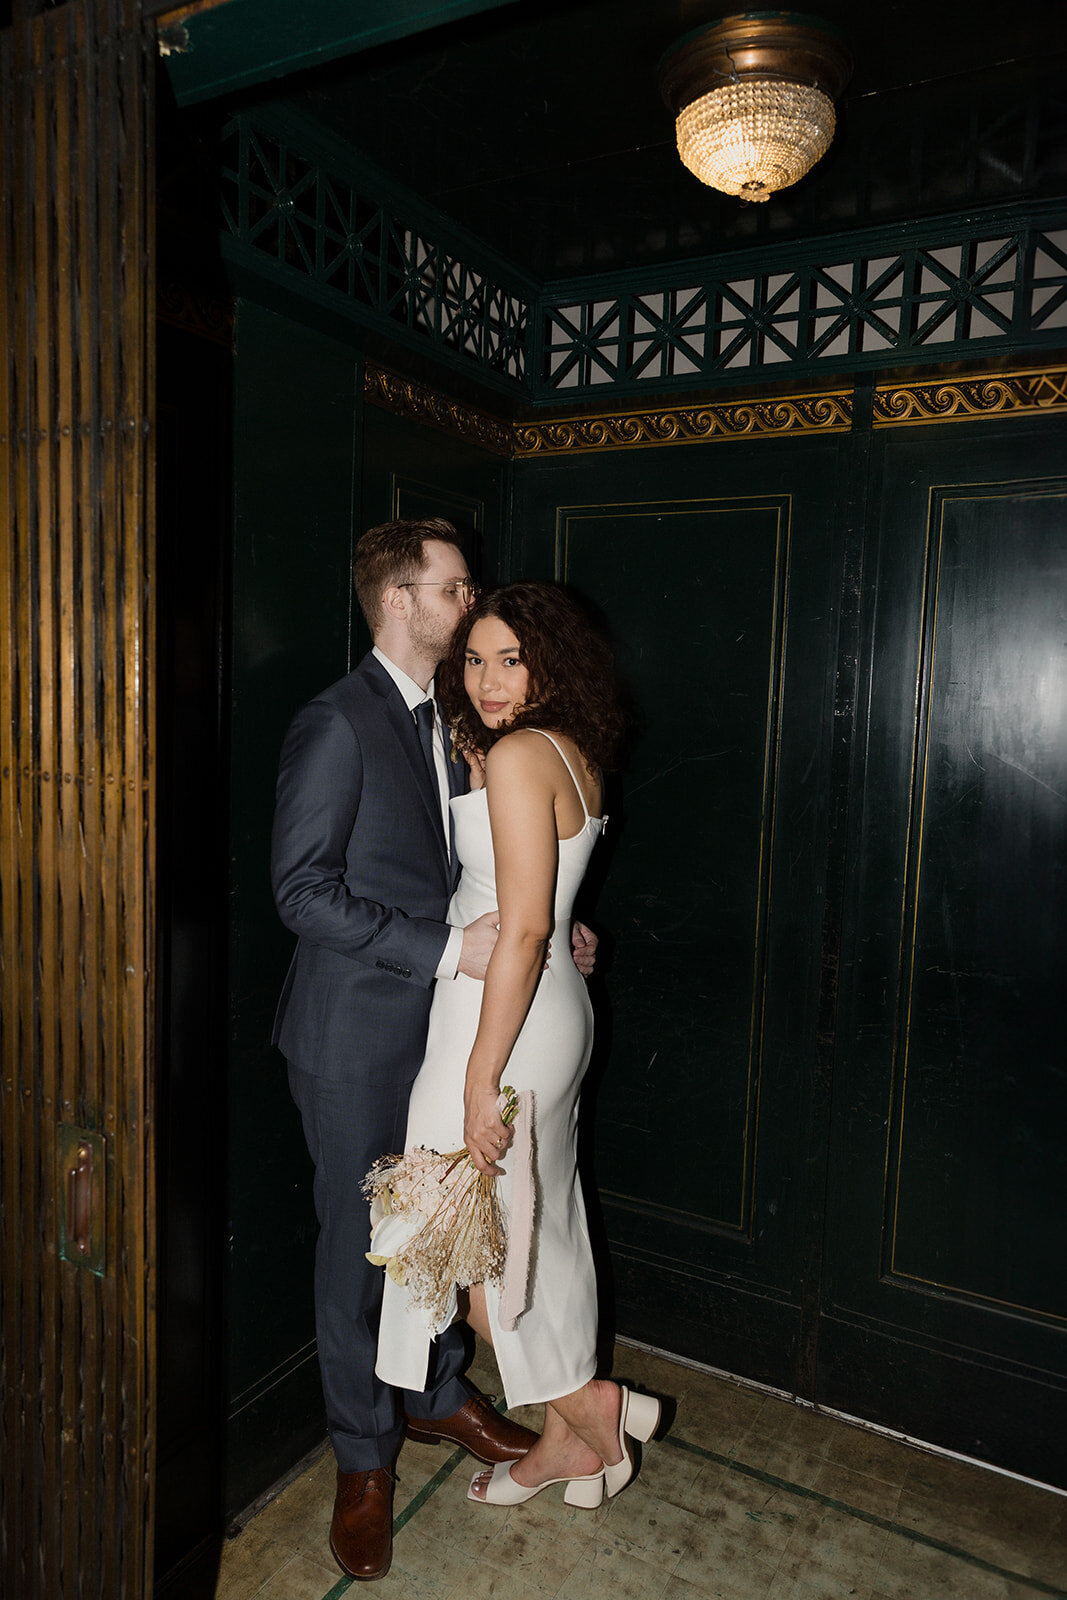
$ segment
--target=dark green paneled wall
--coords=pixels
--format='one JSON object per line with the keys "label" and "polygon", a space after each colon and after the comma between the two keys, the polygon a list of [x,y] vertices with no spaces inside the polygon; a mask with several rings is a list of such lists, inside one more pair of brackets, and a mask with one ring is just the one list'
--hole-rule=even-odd
{"label": "dark green paneled wall", "polygon": [[[360,360],[350,345],[245,303],[237,321],[233,714],[233,1026],[230,1097],[230,1509],[246,1504],[324,1433],[313,1348],[311,1175],[280,1059],[266,1041],[290,946],[270,903],[267,862],[275,761],[288,716],[305,697],[346,670],[367,643],[348,601],[351,544],[358,529],[394,515],[446,514],[472,531],[480,576],[557,575],[586,595],[612,628],[640,719],[629,767],[610,785],[608,842],[582,908],[604,935],[596,1056],[587,1095],[586,1146],[611,1255],[611,1303],[620,1332],[1050,1478],[1062,1468],[1029,1444],[1029,1418],[1060,1404],[1057,1311],[1043,1264],[1056,1189],[1060,1086],[1047,966],[1060,935],[1060,877],[1037,864],[1061,849],[1053,679],[1041,670],[1060,618],[1064,553],[1055,420],[875,431],[859,417],[851,432],[567,455],[511,464],[448,434],[362,404]],[[983,1404],[967,1403],[955,1346],[981,1352]],[[1023,740],[990,790],[990,727]],[[1039,1313],[994,1326],[978,1301],[1012,1298]],[[962,1278],[976,1306],[961,1314],[935,1285]],[[899,1039],[905,1015],[913,1052],[906,1118]]]}
{"label": "dark green paneled wall", "polygon": [[640,715],[640,739],[610,799],[610,865],[592,913],[609,935],[592,1153],[611,1252],[620,1331],[1052,1483],[1067,1479],[1067,1314],[1060,1233],[1067,1200],[1062,1149],[1067,1126],[1061,994],[1067,861],[1067,554],[1062,422],[1052,417],[874,431],[859,396],[848,434],[567,455],[516,463],[515,569],[560,576],[587,594],[613,627]]}
{"label": "dark green paneled wall", "polygon": [[[395,515],[447,514],[472,532],[480,576],[559,576],[586,595],[612,628],[640,719],[630,765],[610,788],[608,841],[582,909],[604,933],[597,1053],[587,1095],[586,1145],[611,1254],[611,1302],[621,1332],[1050,1479],[1063,1465],[1030,1443],[1031,1418],[1062,1404],[1060,1311],[1043,1265],[1056,1198],[1062,1079],[1048,965],[1062,936],[1061,872],[1038,868],[1062,849],[1054,678],[1041,668],[1058,635],[1064,557],[1056,419],[873,431],[860,393],[852,431],[505,461],[448,434],[363,404],[360,357],[349,343],[244,302],[238,311],[233,598],[233,913],[230,1089],[229,1508],[240,1509],[324,1435],[310,1304],[314,1229],[308,1161],[269,1028],[291,945],[270,903],[267,868],[276,753],[294,707],[347,669],[368,642],[349,602],[350,547],[359,529]],[[992,780],[990,729],[1013,737]],[[960,1283],[974,1304],[960,1312],[940,1285]],[[984,1307],[1012,1299],[1023,1310],[999,1323]],[[910,1088],[904,1093],[903,1028],[910,1028]],[[970,1371],[981,1372],[982,1404],[967,1399]]]}
{"label": "dark green paneled wall", "polygon": [[1062,1242],[1067,1190],[1063,1153],[1067,1116],[1062,984],[1067,894],[1067,540],[1062,420],[1034,418],[1024,423],[893,431],[875,439],[866,552],[845,912],[820,1349],[820,1392],[828,1404],[850,1409],[848,1395],[862,1392],[866,1417],[1051,1482],[1067,1482],[1067,1289]]}
{"label": "dark green paneled wall", "polygon": [[316,1228],[311,1195],[311,1169],[281,1056],[269,1043],[274,1010],[293,942],[275,914],[269,886],[269,847],[277,760],[288,721],[301,703],[349,670],[370,643],[350,590],[352,546],[361,529],[396,515],[443,514],[474,529],[481,570],[495,575],[502,557],[508,471],[506,462],[451,436],[363,405],[361,356],[352,344],[242,299],[237,314],[234,415],[234,539],[232,589],[232,696],[231,1030],[228,1095],[228,1185],[229,1189],[227,1510],[240,1511],[326,1435],[313,1335],[312,1272]]}
{"label": "dark green paneled wall", "polygon": [[361,411],[361,360],[350,347],[242,300],[236,316],[232,690],[231,1040],[229,1078],[228,1510],[241,1509],[324,1435],[314,1340],[310,1264],[316,1229],[311,1197],[311,1171],[281,1058],[268,1042],[274,1009],[292,944],[275,913],[269,886],[269,841],[278,753],[289,718],[305,699],[349,670],[350,567]]}
{"label": "dark green paneled wall", "polygon": [[364,441],[359,527],[366,528],[392,517],[443,516],[453,521],[471,544],[470,557],[473,572],[482,582],[507,570],[509,554],[507,519],[511,464],[443,431],[429,428],[370,405],[364,412]]}

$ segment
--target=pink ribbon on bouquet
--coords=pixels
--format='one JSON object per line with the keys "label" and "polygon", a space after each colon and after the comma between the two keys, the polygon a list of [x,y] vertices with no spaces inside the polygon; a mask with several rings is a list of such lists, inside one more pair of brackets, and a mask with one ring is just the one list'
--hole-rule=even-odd
{"label": "pink ribbon on bouquet", "polygon": [[498,1301],[498,1318],[502,1331],[514,1331],[518,1319],[528,1307],[530,1267],[536,1199],[533,1166],[533,1094],[529,1089],[517,1093],[518,1109],[512,1123],[513,1141],[510,1150],[509,1170],[512,1178],[512,1192],[503,1278]]}

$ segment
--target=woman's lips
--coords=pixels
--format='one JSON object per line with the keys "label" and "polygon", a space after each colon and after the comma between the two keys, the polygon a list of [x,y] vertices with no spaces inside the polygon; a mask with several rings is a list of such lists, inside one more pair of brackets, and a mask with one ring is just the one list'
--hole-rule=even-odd
{"label": "woman's lips", "polygon": [[507,702],[495,702],[479,701],[481,711],[486,714],[494,714],[504,710],[507,706]]}

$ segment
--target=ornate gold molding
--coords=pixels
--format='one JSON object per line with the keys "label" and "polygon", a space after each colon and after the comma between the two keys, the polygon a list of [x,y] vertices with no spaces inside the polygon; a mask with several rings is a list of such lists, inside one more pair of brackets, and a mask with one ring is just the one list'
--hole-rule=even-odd
{"label": "ornate gold molding", "polygon": [[514,431],[514,454],[518,457],[545,456],[576,450],[618,449],[803,432],[846,431],[852,426],[852,396],[848,390],[810,395],[784,397],[598,416],[586,416],[515,425]]}
{"label": "ornate gold molding", "polygon": [[874,393],[874,425],[881,426],[923,423],[1040,411],[1061,411],[1067,407],[1067,367],[1009,373],[990,374],[924,383],[880,385]]}
{"label": "ornate gold molding", "polygon": [[391,411],[462,437],[503,456],[512,455],[512,428],[486,413],[446,397],[415,381],[404,379],[368,362],[364,378],[364,396],[369,402]]}
{"label": "ornate gold molding", "polygon": [[[368,402],[464,438],[502,456],[525,459],[583,451],[643,448],[691,442],[849,431],[853,420],[853,391],[845,389],[819,393],[597,415],[580,415],[511,424],[368,362],[363,389]],[[902,384],[882,384],[874,392],[874,423],[876,427],[1067,410],[1067,367],[1057,367]]]}

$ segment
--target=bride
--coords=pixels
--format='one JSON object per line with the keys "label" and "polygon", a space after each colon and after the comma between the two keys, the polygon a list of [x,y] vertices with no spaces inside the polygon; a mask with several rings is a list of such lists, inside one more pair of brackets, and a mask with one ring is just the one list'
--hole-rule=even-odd
{"label": "bride", "polygon": [[[512,1175],[505,1160],[513,1135],[497,1108],[502,1083],[532,1091],[536,1222],[526,1309],[515,1319],[501,1319],[497,1291],[490,1282],[470,1288],[466,1319],[494,1348],[509,1407],[545,1402],[545,1431],[523,1459],[475,1475],[469,1497],[492,1504],[519,1504],[550,1484],[564,1482],[567,1503],[591,1508],[626,1485],[634,1471],[630,1438],[648,1440],[659,1423],[659,1401],[595,1377],[597,1316],[594,1268],[576,1162],[577,1102],[592,1043],[592,1011],[582,978],[571,960],[551,959],[551,949],[568,950],[574,899],[596,842],[603,831],[601,772],[616,756],[623,728],[609,651],[565,591],[553,585],[523,581],[489,593],[468,612],[436,677],[442,711],[471,767],[471,792],[452,801],[456,848],[463,869],[448,918],[459,926],[498,906],[501,930],[483,984],[462,975],[436,986],[425,1059],[411,1096],[406,1146],[448,1150],[465,1144],[478,1171],[496,1175],[504,1205],[511,1207]],[[423,1388],[433,1329],[402,1287],[387,1278],[379,1339],[377,1374],[398,1388]]]}

